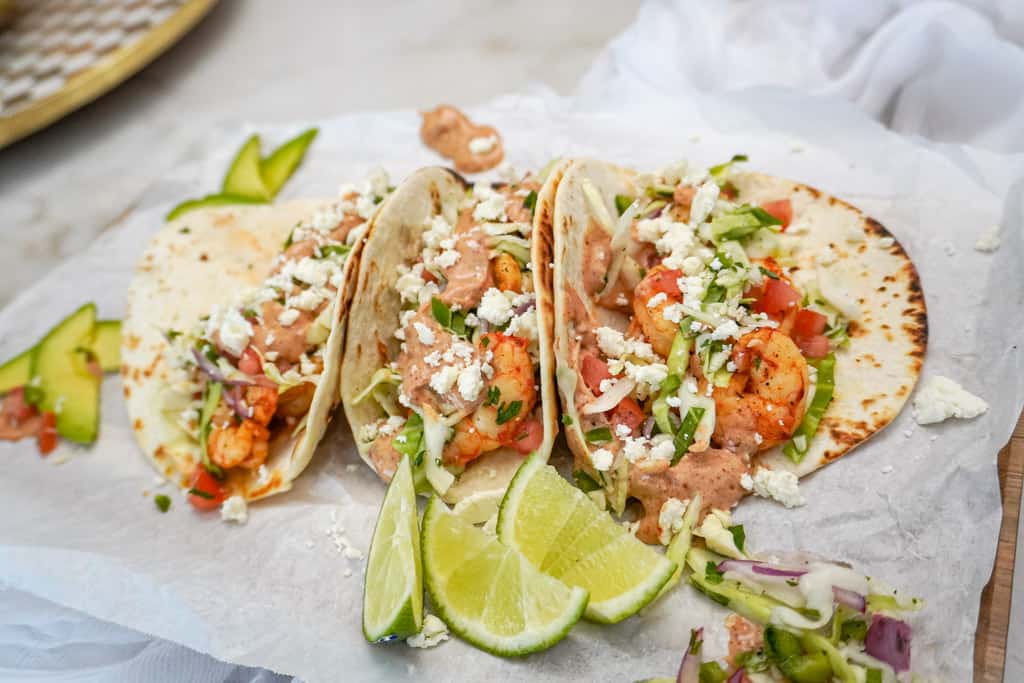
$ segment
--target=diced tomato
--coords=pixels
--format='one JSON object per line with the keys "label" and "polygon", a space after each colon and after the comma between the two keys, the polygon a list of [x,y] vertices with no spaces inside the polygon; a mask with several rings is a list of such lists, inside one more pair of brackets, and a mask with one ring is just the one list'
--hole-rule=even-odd
{"label": "diced tomato", "polygon": [[243,352],[239,360],[238,369],[242,372],[249,375],[255,375],[262,374],[262,362],[257,352],[252,346],[248,346]]}
{"label": "diced tomato", "polygon": [[634,432],[643,424],[645,417],[643,411],[637,402],[630,397],[626,397],[614,408],[609,413],[609,421],[614,425],[622,424],[627,426]]}
{"label": "diced tomato", "polygon": [[53,412],[46,412],[42,414],[42,424],[37,434],[37,442],[40,455],[45,456],[54,450],[58,443],[58,435],[56,429],[56,414]]}
{"label": "diced tomato", "polygon": [[793,329],[793,337],[811,337],[823,334],[827,321],[827,317],[820,313],[806,309],[802,309],[797,313]]}
{"label": "diced tomato", "polygon": [[3,400],[3,417],[12,422],[18,424],[34,416],[36,412],[35,407],[28,403],[25,399],[25,394],[24,387],[18,387],[11,390]]}
{"label": "diced tomato", "polygon": [[678,297],[682,295],[678,284],[678,279],[683,275],[682,271],[673,269],[671,270],[661,270],[651,274],[648,277],[651,283],[651,287],[655,293],[659,293],[663,292],[670,297]]}
{"label": "diced tomato", "polygon": [[581,373],[584,381],[588,388],[597,396],[601,395],[600,385],[603,380],[612,378],[606,363],[590,353],[584,353],[581,357]]}
{"label": "diced tomato", "polygon": [[823,358],[829,353],[829,340],[825,335],[818,335],[803,337],[796,337],[795,342],[805,356],[811,358]]}
{"label": "diced tomato", "polygon": [[433,273],[428,270],[424,268],[421,276],[425,282],[432,283],[437,283],[438,281],[437,277]]}
{"label": "diced tomato", "polygon": [[781,222],[783,231],[788,227],[792,219],[793,210],[790,199],[783,199],[762,204],[761,208],[768,213]]}
{"label": "diced tomato", "polygon": [[792,286],[781,280],[766,278],[763,292],[753,305],[754,311],[768,314],[769,316],[781,315],[789,312],[796,307],[801,299],[800,293]]}
{"label": "diced tomato", "polygon": [[200,510],[211,510],[219,507],[226,497],[220,482],[209,473],[200,462],[194,471],[190,483],[190,489],[201,493],[190,493],[188,499],[192,506]]}
{"label": "diced tomato", "polygon": [[512,448],[518,452],[527,455],[537,450],[543,441],[544,433],[543,427],[540,421],[535,419],[530,419],[523,422],[518,431],[516,436],[512,442],[507,444]]}

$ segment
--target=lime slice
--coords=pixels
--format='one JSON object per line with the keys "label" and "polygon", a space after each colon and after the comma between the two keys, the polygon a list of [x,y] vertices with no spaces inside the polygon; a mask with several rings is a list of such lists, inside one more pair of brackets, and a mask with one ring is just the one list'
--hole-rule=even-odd
{"label": "lime slice", "polygon": [[504,656],[522,656],[545,649],[560,641],[583,614],[589,596],[583,588],[572,588],[538,571],[521,555],[452,513],[442,501],[434,496],[428,503],[423,520],[422,543],[426,586],[435,610],[452,631],[468,642],[492,654]]}
{"label": "lime slice", "polygon": [[403,457],[387,490],[379,515],[370,548],[365,580],[363,608],[363,630],[365,638],[372,642],[408,637],[420,632],[423,620],[423,590],[416,503],[412,472],[407,458]]}
{"label": "lime slice", "polygon": [[605,623],[616,623],[634,614],[655,598],[676,568],[676,564],[642,543],[613,521],[607,513],[597,508],[585,493],[571,485],[541,459],[532,456],[516,474],[501,505],[498,523],[498,536],[502,543],[517,550],[542,571],[568,584],[587,589],[591,597],[585,616],[589,620]]}

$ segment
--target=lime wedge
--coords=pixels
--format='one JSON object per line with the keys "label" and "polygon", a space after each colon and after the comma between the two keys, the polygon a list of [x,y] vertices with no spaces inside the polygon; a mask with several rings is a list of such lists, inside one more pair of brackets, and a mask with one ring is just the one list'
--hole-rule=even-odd
{"label": "lime wedge", "polygon": [[423,592],[416,499],[411,468],[407,458],[403,458],[388,488],[381,508],[369,551],[364,590],[363,613],[363,632],[367,640],[373,642],[403,638],[416,634],[421,630],[423,621]]}
{"label": "lime wedge", "polygon": [[589,620],[605,623],[616,623],[634,614],[655,598],[676,568],[676,564],[642,543],[613,521],[607,513],[597,508],[585,493],[571,485],[541,459],[532,456],[519,470],[509,487],[499,512],[498,536],[502,543],[517,550],[542,571],[570,585],[586,589],[591,595],[585,617]]}
{"label": "lime wedge", "polygon": [[492,654],[504,656],[522,656],[545,649],[560,641],[583,614],[588,598],[587,590],[572,588],[538,571],[521,555],[452,513],[440,499],[434,497],[429,502],[424,515],[422,532],[423,564],[427,589],[435,610],[452,631],[468,642]]}

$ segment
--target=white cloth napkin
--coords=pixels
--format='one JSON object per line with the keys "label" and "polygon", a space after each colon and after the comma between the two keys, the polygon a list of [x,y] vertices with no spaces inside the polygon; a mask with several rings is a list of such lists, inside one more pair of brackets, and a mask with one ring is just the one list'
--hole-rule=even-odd
{"label": "white cloth napkin", "polygon": [[[845,98],[898,132],[941,141],[974,145],[1004,153],[1024,152],[1024,3],[1017,0],[955,4],[950,2],[823,2],[813,3],[775,1],[718,3],[652,1],[644,5],[635,23],[607,47],[580,84],[574,106],[585,109],[654,90],[667,97],[727,93],[757,86],[780,86]],[[185,647],[104,622],[4,586],[0,572],[0,680],[105,681],[286,681],[292,678],[223,662]]]}

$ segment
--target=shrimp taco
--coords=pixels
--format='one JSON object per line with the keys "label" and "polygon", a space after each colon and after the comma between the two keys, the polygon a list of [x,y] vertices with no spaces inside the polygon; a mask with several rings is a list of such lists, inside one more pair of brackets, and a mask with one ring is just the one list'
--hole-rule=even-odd
{"label": "shrimp taco", "polygon": [[919,375],[927,337],[925,305],[917,274],[905,251],[881,225],[847,204],[807,186],[762,174],[736,172],[737,159],[705,171],[679,164],[645,176],[602,162],[582,160],[571,163],[556,193],[554,228],[554,341],[558,386],[579,483],[602,492],[609,507],[621,512],[631,498],[643,508],[637,535],[650,543],[659,537],[659,514],[668,499],[689,500],[699,492],[705,509],[729,510],[751,490],[789,505],[801,502],[796,480],[835,460],[888,424],[903,406]]}
{"label": "shrimp taco", "polygon": [[[468,185],[458,174],[442,168],[423,168],[397,188],[386,222],[381,220],[367,241],[350,316],[341,397],[362,458],[385,480],[390,480],[401,457],[410,457],[422,488],[429,486],[452,502],[484,497],[493,504],[526,454],[537,451],[547,458],[557,431],[557,410],[552,373],[550,285],[541,284],[550,274],[552,200],[564,166],[556,164],[546,175],[546,182],[528,175],[517,183]],[[492,506],[482,507],[483,522]]]}
{"label": "shrimp taco", "polygon": [[343,186],[340,198],[332,201],[298,201],[270,207],[236,207],[195,211],[167,224],[150,242],[130,287],[122,344],[124,391],[136,436],[147,458],[168,480],[191,488],[191,503],[206,510],[230,500],[235,511],[247,502],[287,490],[310,461],[338,400],[338,381],[346,315],[363,240],[378,212],[385,211],[390,190],[386,173],[373,172],[362,188]]}

